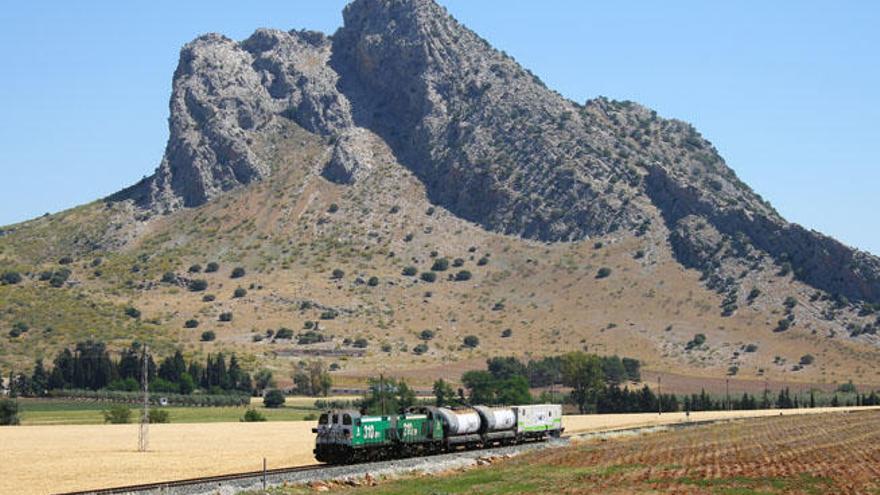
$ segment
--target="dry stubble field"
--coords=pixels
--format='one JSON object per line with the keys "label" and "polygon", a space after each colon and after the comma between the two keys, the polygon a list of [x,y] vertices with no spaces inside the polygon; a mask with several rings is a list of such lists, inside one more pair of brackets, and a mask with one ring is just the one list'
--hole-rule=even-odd
{"label": "dry stubble field", "polygon": [[[150,426],[150,453],[137,453],[137,425],[22,426],[0,429],[0,489],[0,493],[39,494],[179,479],[260,469],[264,456],[270,468],[310,464],[314,462],[311,451],[314,438],[311,431],[314,422],[271,422],[265,423],[160,424]],[[564,425],[568,433],[609,430],[642,426],[679,423],[685,421],[683,412],[659,415],[652,414],[565,416]],[[696,421],[743,417],[778,416],[779,410],[691,413],[690,421]],[[785,415],[828,412],[823,409],[785,411]]]}

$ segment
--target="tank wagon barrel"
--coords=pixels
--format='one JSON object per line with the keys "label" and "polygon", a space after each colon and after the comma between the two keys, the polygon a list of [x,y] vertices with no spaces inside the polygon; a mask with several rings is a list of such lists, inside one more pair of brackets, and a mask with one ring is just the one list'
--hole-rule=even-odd
{"label": "tank wagon barrel", "polygon": [[486,448],[497,445],[509,445],[560,436],[562,432],[561,421],[561,405],[528,405],[505,407],[491,407],[478,405],[459,408],[425,406],[411,408],[396,415],[384,416],[369,416],[353,410],[330,410],[320,416],[317,427],[312,430],[316,435],[315,457],[321,462],[341,464],[435,454],[460,449]]}

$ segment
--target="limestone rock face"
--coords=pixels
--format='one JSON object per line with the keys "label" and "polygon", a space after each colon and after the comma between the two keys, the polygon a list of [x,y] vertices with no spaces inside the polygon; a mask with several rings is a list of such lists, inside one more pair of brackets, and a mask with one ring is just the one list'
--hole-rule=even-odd
{"label": "limestone rock face", "polygon": [[[327,139],[327,162],[320,171],[324,179],[350,185],[370,174],[375,139],[384,141],[398,160],[422,181],[431,201],[492,231],[550,242],[572,241],[613,233],[641,235],[662,225],[680,262],[701,271],[723,291],[735,291],[744,271],[761,269],[763,261],[791,265],[795,277],[829,293],[859,300],[880,301],[880,259],[788,222],[736,176],[709,142],[687,123],[659,118],[655,112],[636,104],[599,98],[578,105],[546,87],[538,78],[451,17],[434,0],[355,0],[344,9],[344,26],[331,36],[305,31],[259,30],[241,43],[210,33],[184,46],[174,78],[170,107],[170,136],[164,157],[155,174],[110,199],[131,200],[142,208],[157,213],[201,205],[228,190],[271,177],[274,164],[262,162],[253,144],[276,137],[284,119]],[[742,262],[725,262],[731,255]]]}

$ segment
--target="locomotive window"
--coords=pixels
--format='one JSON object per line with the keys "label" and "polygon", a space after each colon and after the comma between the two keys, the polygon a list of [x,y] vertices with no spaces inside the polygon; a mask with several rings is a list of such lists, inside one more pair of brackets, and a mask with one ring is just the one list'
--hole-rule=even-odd
{"label": "locomotive window", "polygon": [[352,419],[350,415],[349,414],[345,414],[343,417],[343,425],[351,425],[352,423]]}
{"label": "locomotive window", "polygon": [[329,417],[328,414],[321,414],[320,418],[319,419],[319,425],[327,425],[329,421]]}
{"label": "locomotive window", "polygon": [[339,422],[339,415],[337,414],[333,414],[333,424],[338,424]]}

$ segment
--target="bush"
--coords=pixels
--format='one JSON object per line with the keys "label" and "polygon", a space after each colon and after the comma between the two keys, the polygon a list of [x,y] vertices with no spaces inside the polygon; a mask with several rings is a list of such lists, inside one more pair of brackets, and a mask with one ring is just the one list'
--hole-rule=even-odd
{"label": "bush", "polygon": [[391,352],[393,348],[391,344],[387,343],[385,343],[381,345],[381,348],[382,352],[389,353]]}
{"label": "bush", "polygon": [[594,243],[593,248],[597,250],[602,248],[604,246],[603,242],[599,241],[598,241]]}
{"label": "bush", "polygon": [[345,272],[338,268],[333,270],[331,277],[332,279],[337,280],[341,279],[345,276]]}
{"label": "bush", "polygon": [[706,336],[701,333],[695,335],[693,339],[687,343],[686,348],[688,350],[698,347],[702,345],[706,342]]}
{"label": "bush", "polygon": [[0,399],[0,426],[11,426],[21,424],[18,415],[19,410],[17,402],[7,399]]}
{"label": "bush", "polygon": [[645,251],[643,250],[637,250],[633,257],[638,260],[639,259],[643,259],[645,256]]}
{"label": "bush", "polygon": [[331,309],[325,311],[321,313],[320,318],[323,320],[331,320],[335,319],[338,315],[338,311]]}
{"label": "bush", "polygon": [[241,287],[239,287],[235,289],[233,294],[233,298],[242,298],[246,296],[247,294],[247,290]]}
{"label": "bush", "polygon": [[752,288],[748,296],[748,301],[753,301],[758,298],[761,294],[761,290],[756,287]]}
{"label": "bush", "polygon": [[196,273],[200,273],[202,270],[202,266],[199,264],[194,264],[189,267],[188,272],[192,274]]}
{"label": "bush", "polygon": [[807,366],[813,364],[815,360],[814,356],[810,354],[806,354],[801,357],[799,361],[799,364],[803,366]]}
{"label": "bush", "polygon": [[292,329],[281,327],[275,334],[275,339],[290,340],[295,336]]}
{"label": "bush", "polygon": [[369,344],[367,339],[365,338],[358,338],[352,343],[353,347],[361,349],[367,348]]}
{"label": "bush", "polygon": [[422,340],[427,341],[431,340],[435,337],[435,333],[434,331],[429,329],[425,329],[420,333],[419,338]]}
{"label": "bush", "polygon": [[466,270],[462,270],[457,273],[456,272],[455,279],[457,281],[467,281],[471,279],[472,275],[470,271]]}
{"label": "bush", "polygon": [[208,282],[203,279],[196,279],[190,281],[188,285],[188,289],[193,292],[200,292],[206,290],[208,286]]}
{"label": "bush", "polygon": [[267,391],[263,399],[264,406],[267,408],[279,408],[284,405],[285,401],[285,396],[280,390],[274,389]]}
{"label": "bush", "polygon": [[402,274],[405,276],[413,276],[417,275],[418,271],[416,267],[412,266],[408,266],[403,269]]}
{"label": "bush", "polygon": [[129,306],[124,311],[125,315],[136,319],[141,317],[141,311],[133,307]]}
{"label": "bush", "polygon": [[798,305],[798,300],[792,296],[788,296],[785,300],[784,303],[784,307],[789,311],[790,311],[795,307]]}
{"label": "bush", "polygon": [[754,344],[749,344],[745,347],[744,351],[748,353],[753,353],[757,351],[758,349],[758,345]]}
{"label": "bush", "polygon": [[374,276],[368,280],[367,285],[371,287],[375,287],[379,285],[379,278]]}
{"label": "bush", "polygon": [[211,294],[206,294],[208,295],[204,295],[202,299],[203,302],[212,302],[216,300],[216,296]]}
{"label": "bush", "polygon": [[596,277],[598,279],[602,279],[606,278],[610,276],[612,272],[611,268],[605,267],[603,267],[598,270]]}
{"label": "bush", "polygon": [[774,331],[778,332],[782,332],[788,330],[791,326],[791,321],[788,319],[782,319],[778,321],[776,329]]}
{"label": "bush", "polygon": [[3,273],[0,277],[0,281],[4,284],[12,285],[20,283],[22,279],[21,275],[15,271],[8,271]]}
{"label": "bush", "polygon": [[329,205],[327,212],[331,214],[335,213],[339,210],[339,206],[335,203],[333,203]]}
{"label": "bush", "polygon": [[473,335],[469,335],[464,338],[463,341],[464,346],[470,348],[475,348],[479,346],[480,342],[479,338],[478,337]]}
{"label": "bush", "polygon": [[446,258],[439,258],[434,261],[431,270],[434,271],[444,271],[448,270],[449,266],[449,260]]}
{"label": "bush", "polygon": [[190,319],[185,322],[184,327],[189,329],[193,329],[198,327],[199,325],[199,321],[195,319]]}
{"label": "bush", "polygon": [[125,424],[130,423],[132,414],[131,409],[124,405],[113,405],[109,410],[105,410],[101,413],[103,414],[105,423],[116,424]]}
{"label": "bush", "polygon": [[230,278],[235,279],[240,278],[245,276],[246,272],[244,268],[242,267],[235,267],[231,273]]}
{"label": "bush", "polygon": [[265,416],[258,411],[252,408],[248,408],[240,422],[264,422],[267,420]]}
{"label": "bush", "polygon": [[425,343],[420,343],[413,348],[413,353],[417,355],[421,355],[427,352],[429,349],[428,345]]}
{"label": "bush", "polygon": [[67,265],[72,263],[73,262],[73,258],[69,256],[65,256],[61,258],[60,258],[58,262],[59,264],[63,265]]}
{"label": "bush", "polygon": [[430,283],[434,283],[435,282],[437,278],[437,274],[434,272],[423,272],[420,277],[422,281]]}
{"label": "bush", "polygon": [[511,337],[513,332],[512,329],[509,328],[502,331],[501,336],[503,338],[507,338]]}
{"label": "bush", "polygon": [[173,272],[169,271],[164,273],[161,279],[162,284],[163,283],[167,283],[171,284],[176,283],[177,279],[177,275]]}
{"label": "bush", "polygon": [[50,285],[55,288],[62,288],[69,278],[71,273],[71,271],[65,268],[51,273],[49,280]]}
{"label": "bush", "polygon": [[325,337],[320,333],[313,330],[310,330],[298,336],[297,341],[297,345],[311,345],[316,343],[320,343],[325,341]]}
{"label": "bush", "polygon": [[148,415],[148,419],[149,423],[153,424],[157,424],[170,423],[170,414],[167,410],[155,409],[150,409]]}
{"label": "bush", "polygon": [[477,263],[478,266],[484,266],[488,264],[489,263],[489,259],[487,257],[483,257],[479,259]]}
{"label": "bush", "polygon": [[210,342],[215,340],[216,339],[216,335],[214,331],[206,331],[201,334],[201,341],[204,342]]}
{"label": "bush", "polygon": [[224,312],[219,315],[219,321],[224,322],[231,322],[233,319],[233,313],[229,312]]}
{"label": "bush", "polygon": [[206,273],[213,273],[219,271],[220,266],[219,263],[215,262],[209,262],[206,267],[205,270]]}
{"label": "bush", "polygon": [[458,268],[462,267],[465,263],[465,260],[461,258],[455,258],[457,259],[453,260],[452,265],[453,267]]}

